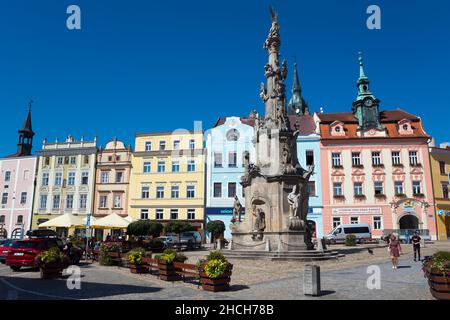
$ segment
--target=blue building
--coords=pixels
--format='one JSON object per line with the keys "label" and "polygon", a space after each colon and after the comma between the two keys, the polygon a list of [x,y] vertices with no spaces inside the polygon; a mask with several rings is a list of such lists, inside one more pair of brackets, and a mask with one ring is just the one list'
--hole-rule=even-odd
{"label": "blue building", "polygon": [[[250,161],[254,161],[254,155],[255,151],[252,141],[254,133],[254,120],[257,113],[253,112],[247,118],[233,117],[221,118],[217,121],[216,125],[205,134],[206,138],[206,198],[205,221],[206,224],[211,221],[220,220],[224,222],[226,227],[225,236],[226,239],[231,239],[230,225],[233,213],[234,199],[236,194],[243,207],[245,204],[243,193],[243,189],[240,183],[241,177],[244,173],[244,156],[245,152],[250,152]],[[211,240],[211,235],[207,233],[208,240]]]}
{"label": "blue building", "polygon": [[309,184],[310,194],[308,220],[315,230],[315,237],[319,238],[323,238],[322,201],[322,194],[320,156],[320,136],[317,132],[314,117],[310,113],[308,105],[302,95],[302,90],[298,76],[297,66],[295,63],[294,68],[294,77],[292,91],[292,96],[288,105],[287,111],[289,116],[291,126],[294,130],[298,130],[299,134],[297,140],[297,151],[300,164],[303,168],[307,168],[313,165],[315,166],[314,174],[311,178]]}

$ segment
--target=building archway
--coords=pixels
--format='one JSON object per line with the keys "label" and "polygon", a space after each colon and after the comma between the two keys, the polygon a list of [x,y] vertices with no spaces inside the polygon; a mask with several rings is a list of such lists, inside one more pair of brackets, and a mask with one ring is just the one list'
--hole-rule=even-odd
{"label": "building archway", "polygon": [[405,215],[399,219],[399,228],[402,229],[419,229],[419,219],[414,215],[409,214]]}

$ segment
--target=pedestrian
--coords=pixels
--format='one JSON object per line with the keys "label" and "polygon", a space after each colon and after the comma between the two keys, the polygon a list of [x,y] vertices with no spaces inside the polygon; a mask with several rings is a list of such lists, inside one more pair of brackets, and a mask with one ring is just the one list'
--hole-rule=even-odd
{"label": "pedestrian", "polygon": [[406,230],[405,236],[406,240],[405,238],[407,244],[411,243],[410,242],[410,237],[409,230]]}
{"label": "pedestrian", "polygon": [[392,262],[392,266],[393,270],[398,268],[398,263],[399,257],[402,252],[401,246],[397,236],[395,234],[391,234],[389,243],[388,248]]}
{"label": "pedestrian", "polygon": [[417,261],[416,258],[417,256],[419,261],[421,261],[420,250],[420,246],[421,238],[418,231],[415,231],[415,232],[412,238],[411,239],[413,245],[414,257],[414,261]]}

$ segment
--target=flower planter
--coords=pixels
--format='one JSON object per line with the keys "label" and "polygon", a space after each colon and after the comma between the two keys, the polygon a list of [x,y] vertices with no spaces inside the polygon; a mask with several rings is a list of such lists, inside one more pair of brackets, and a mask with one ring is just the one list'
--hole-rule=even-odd
{"label": "flower planter", "polygon": [[40,266],[40,278],[44,280],[47,279],[52,279],[62,277],[63,265],[61,264],[47,264],[49,265],[44,265]]}
{"label": "flower planter", "polygon": [[200,282],[202,286],[203,290],[211,292],[217,292],[228,291],[230,287],[230,284],[232,272],[232,266],[229,267],[229,268],[221,277],[217,278],[211,278],[207,276],[203,269],[201,269],[199,273],[200,277]]}
{"label": "flower planter", "polygon": [[450,300],[450,275],[446,277],[445,277],[441,274],[434,273],[430,273],[429,275],[428,273],[428,283],[430,287],[430,291],[434,298],[440,300]]}
{"label": "flower planter", "polygon": [[136,274],[145,274],[149,272],[148,267],[144,266],[146,265],[141,265],[131,264],[129,266],[131,273]]}
{"label": "flower planter", "polygon": [[162,260],[158,260],[158,262],[159,278],[164,281],[177,281],[181,280],[181,276],[180,275],[176,273],[176,270],[173,263]]}

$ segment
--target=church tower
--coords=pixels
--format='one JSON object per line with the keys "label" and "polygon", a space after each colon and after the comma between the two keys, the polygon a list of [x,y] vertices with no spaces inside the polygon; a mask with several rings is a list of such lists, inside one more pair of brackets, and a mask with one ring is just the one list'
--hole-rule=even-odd
{"label": "church tower", "polygon": [[35,133],[34,133],[32,129],[31,113],[31,109],[32,101],[31,103],[30,101],[28,114],[23,127],[22,129],[18,131],[19,135],[18,148],[17,152],[17,156],[27,156],[31,155],[32,149],[33,138]]}
{"label": "church tower", "polygon": [[297,63],[294,63],[294,78],[292,90],[292,95],[288,105],[288,115],[300,115],[298,116],[310,114],[309,113],[309,108],[306,102],[302,96],[302,89],[300,85],[298,74],[297,65]]}
{"label": "church tower", "polygon": [[383,130],[384,129],[380,121],[380,115],[379,106],[380,100],[377,99],[372,93],[369,86],[370,82],[367,76],[365,75],[363,61],[361,51],[359,57],[360,74],[359,78],[357,82],[358,91],[358,95],[356,100],[353,104],[352,109],[354,115],[358,120],[358,129],[361,131],[365,131],[371,129]]}

